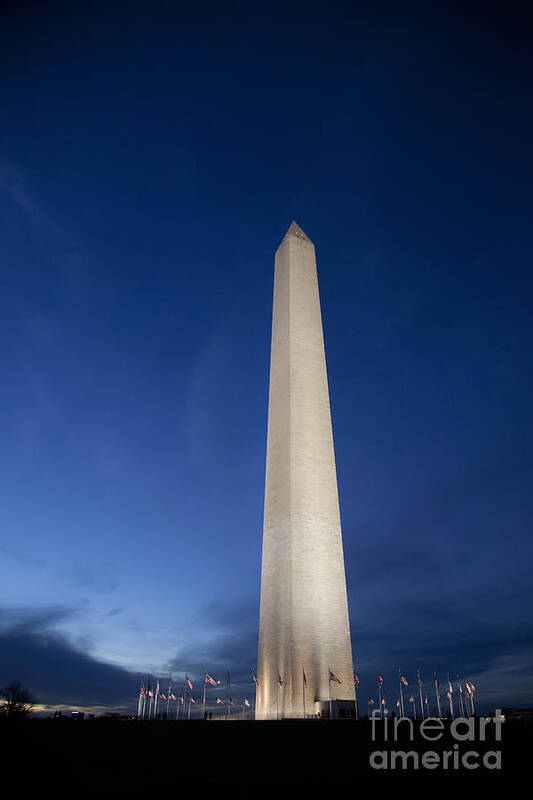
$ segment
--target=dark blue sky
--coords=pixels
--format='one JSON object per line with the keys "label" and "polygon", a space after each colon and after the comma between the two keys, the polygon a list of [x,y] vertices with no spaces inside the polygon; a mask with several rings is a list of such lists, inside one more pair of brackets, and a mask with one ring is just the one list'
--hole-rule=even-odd
{"label": "dark blue sky", "polygon": [[256,659],[273,254],[293,218],[316,244],[324,322],[354,649],[364,696],[375,694],[375,672],[383,670],[392,703],[396,670],[458,673],[477,684],[480,706],[533,702],[533,604],[531,600],[532,172],[531,24],[519,7],[464,4],[428,9],[417,3],[199,4],[120,2],[110,3],[3,2],[0,14],[0,429],[0,683],[19,678],[45,703],[99,707],[131,701],[138,671],[215,674],[233,670],[236,694],[247,694]]}

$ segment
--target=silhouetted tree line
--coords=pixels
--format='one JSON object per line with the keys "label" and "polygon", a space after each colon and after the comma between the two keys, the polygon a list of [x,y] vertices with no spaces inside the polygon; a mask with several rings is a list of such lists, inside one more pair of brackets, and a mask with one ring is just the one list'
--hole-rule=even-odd
{"label": "silhouetted tree line", "polygon": [[0,716],[9,719],[21,719],[27,717],[32,710],[36,702],[30,691],[17,682],[12,682],[0,688]]}

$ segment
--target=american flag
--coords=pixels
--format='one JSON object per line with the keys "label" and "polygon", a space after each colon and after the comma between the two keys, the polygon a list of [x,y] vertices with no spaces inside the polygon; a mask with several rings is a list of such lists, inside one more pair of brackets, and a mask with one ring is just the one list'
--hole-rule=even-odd
{"label": "american flag", "polygon": [[421,679],[419,675],[418,677],[418,686],[421,688],[423,684]]}
{"label": "american flag", "polygon": [[282,686],[283,688],[283,681],[280,674],[278,672],[278,682],[281,688]]}
{"label": "american flag", "polygon": [[257,676],[255,675],[257,674],[253,674],[253,681],[256,685],[257,686],[259,685]]}
{"label": "american flag", "polygon": [[229,701],[230,705],[234,706],[235,704],[234,700],[231,697]]}
{"label": "american flag", "polygon": [[378,677],[378,685],[379,687],[383,686],[383,678],[381,674],[379,674]]}
{"label": "american flag", "polygon": [[401,674],[400,679],[401,683],[405,686],[408,686],[408,682],[406,678],[402,675]]}
{"label": "american flag", "polygon": [[212,686],[216,686],[220,684],[220,681],[215,680],[214,678],[206,674],[205,679],[205,683],[210,685]]}
{"label": "american flag", "polygon": [[179,702],[183,705],[184,701],[184,699],[182,695],[180,693],[178,700],[179,698]]}
{"label": "american flag", "polygon": [[167,698],[166,694],[159,692],[159,696],[162,700],[166,700]]}
{"label": "american flag", "polygon": [[177,699],[175,695],[171,693],[170,695],[169,693],[169,699],[172,700],[176,701]]}
{"label": "american flag", "polygon": [[360,682],[357,674],[354,673],[354,685],[357,686],[358,686]]}
{"label": "american flag", "polygon": [[411,696],[409,699],[410,704],[411,703],[414,703],[414,696]]}
{"label": "american flag", "polygon": [[250,707],[250,703],[246,698],[244,701],[244,705],[248,707]]}
{"label": "american flag", "polygon": [[330,669],[329,674],[329,680],[341,684],[341,681]]}
{"label": "american flag", "polygon": [[368,704],[369,705],[371,706],[375,704],[373,699],[370,699],[369,697]]}
{"label": "american flag", "polygon": [[217,697],[216,700],[216,704],[223,705],[224,705],[224,701]]}
{"label": "american flag", "polygon": [[194,704],[197,704],[198,701],[196,700],[191,696],[190,698],[190,702]]}
{"label": "american flag", "polygon": [[193,685],[191,681],[187,676],[185,682],[185,683],[187,687],[191,690],[193,689]]}

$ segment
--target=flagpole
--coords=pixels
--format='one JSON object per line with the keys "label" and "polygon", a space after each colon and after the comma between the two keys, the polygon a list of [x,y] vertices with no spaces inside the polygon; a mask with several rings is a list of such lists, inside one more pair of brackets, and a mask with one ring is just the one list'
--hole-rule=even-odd
{"label": "flagpole", "polygon": [[357,675],[354,672],[354,712],[355,720],[358,721],[358,695],[357,697],[358,689],[358,684],[359,680]]}
{"label": "flagpole", "polygon": [[144,690],[143,697],[141,714],[141,718],[144,719],[145,714],[146,702],[146,692],[147,690],[145,685]]}
{"label": "flagpole", "polygon": [[383,712],[382,699],[381,684],[378,677],[378,698],[380,709],[380,719],[383,719]]}
{"label": "flagpole", "polygon": [[420,670],[418,670],[417,673],[419,692],[421,711],[421,718],[424,719],[424,710],[423,706],[422,689],[422,682],[420,676]]}
{"label": "flagpole", "polygon": [[169,718],[170,699],[171,689],[171,676],[169,672],[169,681],[167,697],[167,707],[166,714],[168,720]]}
{"label": "flagpole", "polygon": [[434,673],[435,692],[436,698],[436,708],[437,706],[438,717],[441,718],[442,716],[440,702],[440,698],[438,690],[437,672],[435,670]]}
{"label": "flagpole", "polygon": [[459,704],[462,718],[463,717],[465,716],[464,710],[463,695],[463,693],[462,686],[458,679],[458,675],[457,678],[458,692],[459,700]]}
{"label": "flagpole", "polygon": [[228,669],[227,671],[227,677],[226,698],[226,720],[228,720],[230,711],[229,708],[229,692],[231,683],[230,680],[230,673]]}
{"label": "flagpole", "polygon": [[[151,684],[149,680],[148,682],[145,708],[146,714],[146,718],[149,719],[150,701]],[[144,711],[143,713],[143,719],[144,717]]]}
{"label": "flagpole", "polygon": [[143,695],[143,690],[144,686],[142,682],[141,684],[139,694],[137,710],[137,719],[141,718],[140,717],[141,706],[141,702]]}
{"label": "flagpole", "polygon": [[449,711],[451,719],[455,718],[454,717],[453,706],[452,696],[450,691],[448,691],[447,696],[448,696],[449,706]]}
{"label": "flagpole", "polygon": [[204,675],[203,696],[203,708],[204,722],[207,718],[206,707],[206,693],[207,677],[207,673],[205,670]]}
{"label": "flagpole", "polygon": [[465,681],[465,687],[468,700],[466,701],[466,705],[468,709],[468,701],[470,701],[470,707],[468,711],[469,715],[469,716],[473,716],[472,711],[472,703],[470,685],[468,681]]}
{"label": "flagpole", "polygon": [[402,681],[401,679],[402,677],[400,668],[398,668],[399,676],[400,699],[400,710],[402,718],[405,717],[405,714],[403,696]]}
{"label": "flagpole", "polygon": [[469,699],[470,699],[471,711],[472,716],[475,717],[475,710],[474,699],[475,687],[469,682],[467,681],[465,682],[467,687]]}
{"label": "flagpole", "polygon": [[255,721],[256,703],[257,694],[258,686],[258,681],[257,674],[253,672],[253,681],[255,685],[254,699],[253,702],[253,718]]}
{"label": "flagpole", "polygon": [[331,684],[331,668],[329,671],[329,715],[330,721],[332,718],[332,705]]}
{"label": "flagpole", "polygon": [[453,689],[450,678],[450,674],[448,671],[448,695],[450,715],[453,720],[454,718],[454,711],[452,693],[453,693]]}
{"label": "flagpole", "polygon": [[154,710],[154,719],[158,718],[157,717],[157,710],[159,691],[159,679],[157,679],[156,690],[155,689]]}

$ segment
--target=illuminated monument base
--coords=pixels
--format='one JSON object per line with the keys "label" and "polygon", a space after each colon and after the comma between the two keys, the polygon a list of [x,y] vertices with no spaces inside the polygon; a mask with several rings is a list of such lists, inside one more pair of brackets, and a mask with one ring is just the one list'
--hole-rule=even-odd
{"label": "illuminated monument base", "polygon": [[321,715],[324,710],[344,708],[344,704],[332,702],[339,699],[354,703],[353,670],[333,439],[314,245],[294,221],[276,252],[271,352],[260,610],[256,710],[256,719],[279,719]]}

